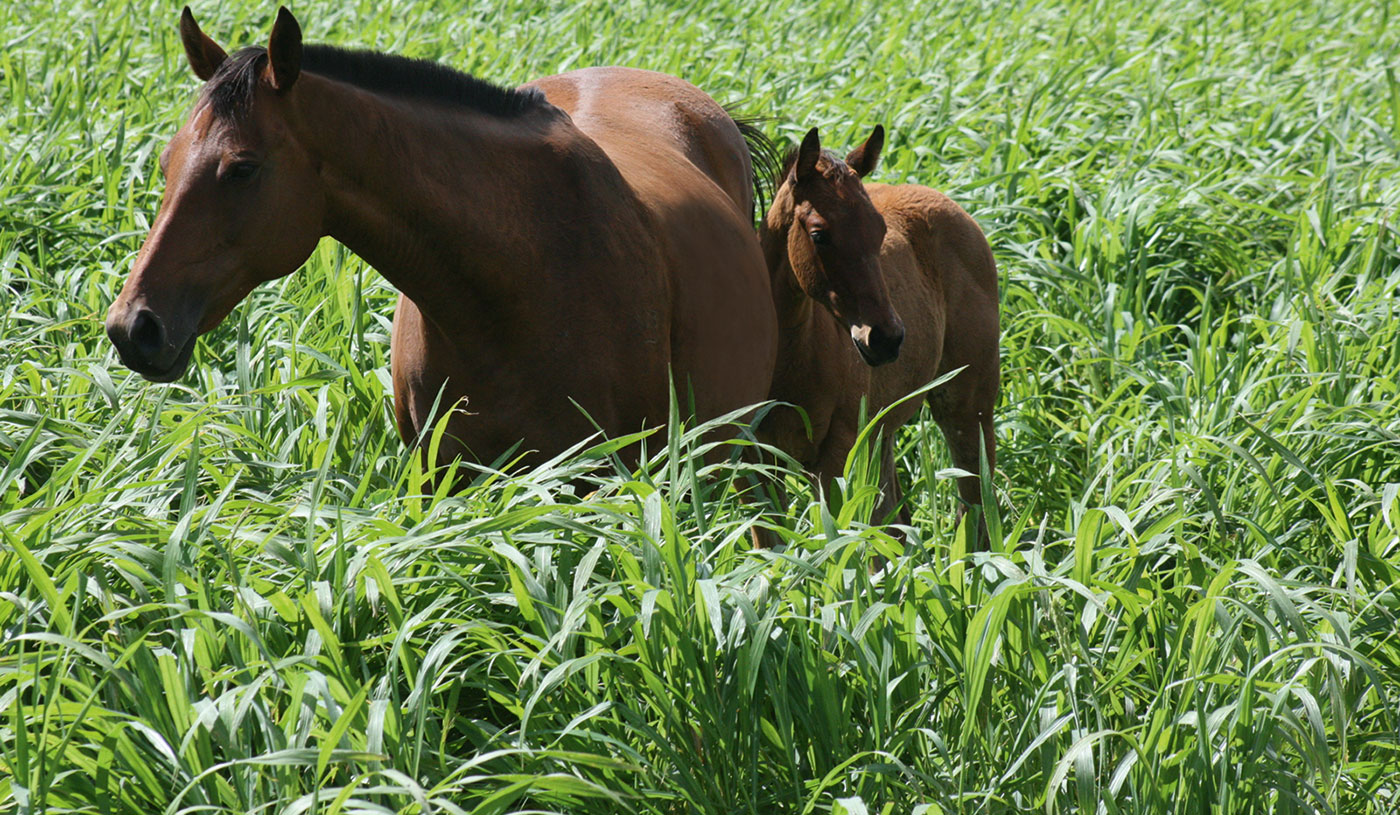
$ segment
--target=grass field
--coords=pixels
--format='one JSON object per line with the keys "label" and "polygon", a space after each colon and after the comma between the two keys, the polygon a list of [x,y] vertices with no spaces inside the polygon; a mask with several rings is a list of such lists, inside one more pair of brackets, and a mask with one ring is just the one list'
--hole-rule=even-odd
{"label": "grass field", "polygon": [[[435,58],[505,84],[588,64],[628,64],[682,75],[789,139],[818,124],[831,147],[853,146],[878,121],[892,133],[877,180],[926,182],[958,199],[986,229],[1001,267],[1004,335],[994,553],[967,554],[955,530],[947,457],[931,423],[912,423],[901,436],[901,465],[917,525],[906,546],[867,524],[873,485],[857,461],[830,511],[798,491],[779,552],[751,552],[746,535],[758,512],[733,497],[740,468],[697,461],[694,427],[660,428],[640,472],[618,472],[598,450],[516,477],[487,476],[460,496],[427,495],[389,419],[388,322],[395,293],[356,257],[327,240],[300,273],[257,291],[197,349],[196,371],[174,386],[149,385],[118,365],[100,327],[159,201],[155,154],[179,125],[197,87],[176,38],[177,6],[143,0],[0,4],[0,792],[0,812],[913,813],[1392,813],[1400,811],[1400,168],[1400,29],[1387,2],[917,3],[657,2],[318,2],[293,6],[310,40]],[[276,6],[240,2],[195,6],[204,29],[226,46],[263,42]],[[581,498],[562,484],[590,471],[598,490]],[[878,579],[865,566],[878,551],[894,557]]]}

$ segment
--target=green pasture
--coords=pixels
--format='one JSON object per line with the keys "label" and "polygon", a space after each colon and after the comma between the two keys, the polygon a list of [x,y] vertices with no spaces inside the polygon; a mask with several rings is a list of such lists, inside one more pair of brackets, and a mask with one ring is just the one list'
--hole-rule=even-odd
{"label": "green pasture", "polygon": [[[825,505],[794,475],[789,518],[738,501],[745,466],[707,463],[697,428],[675,421],[648,437],[645,467],[620,471],[600,445],[524,474],[485,473],[461,495],[433,494],[392,430],[387,349],[394,291],[351,253],[326,240],[300,273],[260,289],[199,345],[193,371],[176,385],[150,385],[118,365],[100,324],[153,217],[161,186],[155,158],[197,92],[175,33],[179,5],[138,0],[12,0],[0,8],[0,813],[890,813],[1400,813],[1400,25],[1387,2],[799,2],[319,0],[293,6],[310,40],[438,59],[505,85],[583,65],[624,64],[680,74],[787,140],[818,124],[829,147],[851,147],[878,121],[891,133],[877,181],[928,183],[960,201],[986,229],[1001,268],[1003,373],[993,552],[969,553],[957,529],[949,461],[931,422],[913,422],[898,439],[916,527],[905,543],[868,524],[874,485],[861,456]],[[276,5],[239,1],[196,5],[202,27],[226,47],[264,42]],[[753,523],[775,524],[786,546],[756,553],[747,539]]]}

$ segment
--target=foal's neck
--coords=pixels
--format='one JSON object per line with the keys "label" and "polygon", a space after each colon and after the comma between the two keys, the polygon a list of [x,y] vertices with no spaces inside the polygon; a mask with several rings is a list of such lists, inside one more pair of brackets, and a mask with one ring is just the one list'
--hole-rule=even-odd
{"label": "foal's neck", "polygon": [[770,276],[770,286],[780,326],[789,329],[805,325],[811,321],[814,312],[812,300],[800,286],[790,262],[788,252],[788,231],[792,224],[777,218],[771,226],[766,218],[759,226],[759,239]]}
{"label": "foal's neck", "polygon": [[523,284],[513,273],[543,264],[539,247],[550,220],[538,203],[547,199],[555,209],[567,200],[568,190],[558,190],[558,163],[580,135],[566,115],[548,103],[506,118],[472,109],[386,97],[321,77],[303,75],[296,88],[302,100],[296,136],[318,161],[327,199],[325,231],[374,267],[442,328],[502,309]]}

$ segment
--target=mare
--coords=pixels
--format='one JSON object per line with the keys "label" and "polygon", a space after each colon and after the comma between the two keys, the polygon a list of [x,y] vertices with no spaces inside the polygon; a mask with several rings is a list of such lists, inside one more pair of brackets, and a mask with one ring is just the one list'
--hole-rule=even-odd
{"label": "mare", "polygon": [[[896,432],[926,401],[945,438],[954,466],[978,474],[982,441],[989,465],[996,463],[993,412],[999,389],[997,272],[991,250],[979,226],[964,210],[939,192],[920,185],[863,184],[861,180],[875,169],[884,140],[883,128],[877,125],[865,142],[843,159],[821,148],[818,130],[813,127],[784,163],[773,203],[760,226],[760,242],[767,262],[780,331],[778,364],[769,397],[802,408],[811,428],[794,409],[774,409],[759,428],[763,437],[807,467],[823,490],[840,474],[859,433],[862,398],[871,417],[941,376],[966,365],[965,369],[922,399],[905,399],[880,422],[880,497],[875,518],[909,523],[896,475],[894,444]],[[969,506],[982,504],[977,476],[959,478],[960,518]]]}
{"label": "mare", "polygon": [[173,381],[187,371],[197,336],[216,327],[255,286],[294,272],[327,234],[347,246],[399,289],[391,352],[396,423],[405,444],[421,439],[436,404],[452,408],[437,464],[459,456],[491,464],[523,443],[522,462],[546,460],[600,430],[614,437],[666,422],[672,390],[692,393],[697,417],[714,417],[764,400],[772,380],[777,334],[767,271],[753,231],[754,172],[744,131],[713,99],[680,78],[620,67],[577,70],[508,90],[431,62],[303,43],[300,25],[285,8],[279,10],[266,48],[248,47],[230,56],[200,29],[187,6],[178,25],[188,63],[205,85],[190,113],[159,158],[167,185],[155,220],[105,324],[123,363],[151,381]]}

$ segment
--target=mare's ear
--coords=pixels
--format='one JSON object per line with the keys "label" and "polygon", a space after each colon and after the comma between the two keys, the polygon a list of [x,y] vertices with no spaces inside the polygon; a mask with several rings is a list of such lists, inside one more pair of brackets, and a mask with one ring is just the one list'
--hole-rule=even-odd
{"label": "mare's ear", "polygon": [[865,142],[850,153],[846,159],[847,164],[858,176],[863,178],[873,172],[877,165],[884,140],[884,130],[882,125],[877,124]]}
{"label": "mare's ear", "polygon": [[299,75],[302,56],[302,33],[299,24],[290,12],[284,7],[280,7],[271,33],[268,48],[268,71],[272,87],[279,93],[285,92],[292,87]]}
{"label": "mare's ear", "polygon": [[812,127],[805,136],[798,149],[797,157],[793,166],[793,170],[795,181],[800,182],[805,180],[815,173],[816,164],[821,152],[818,128]]}
{"label": "mare's ear", "polygon": [[200,29],[189,7],[185,6],[181,14],[179,27],[182,43],[189,63],[196,76],[203,81],[209,80],[227,57],[226,52]]}

